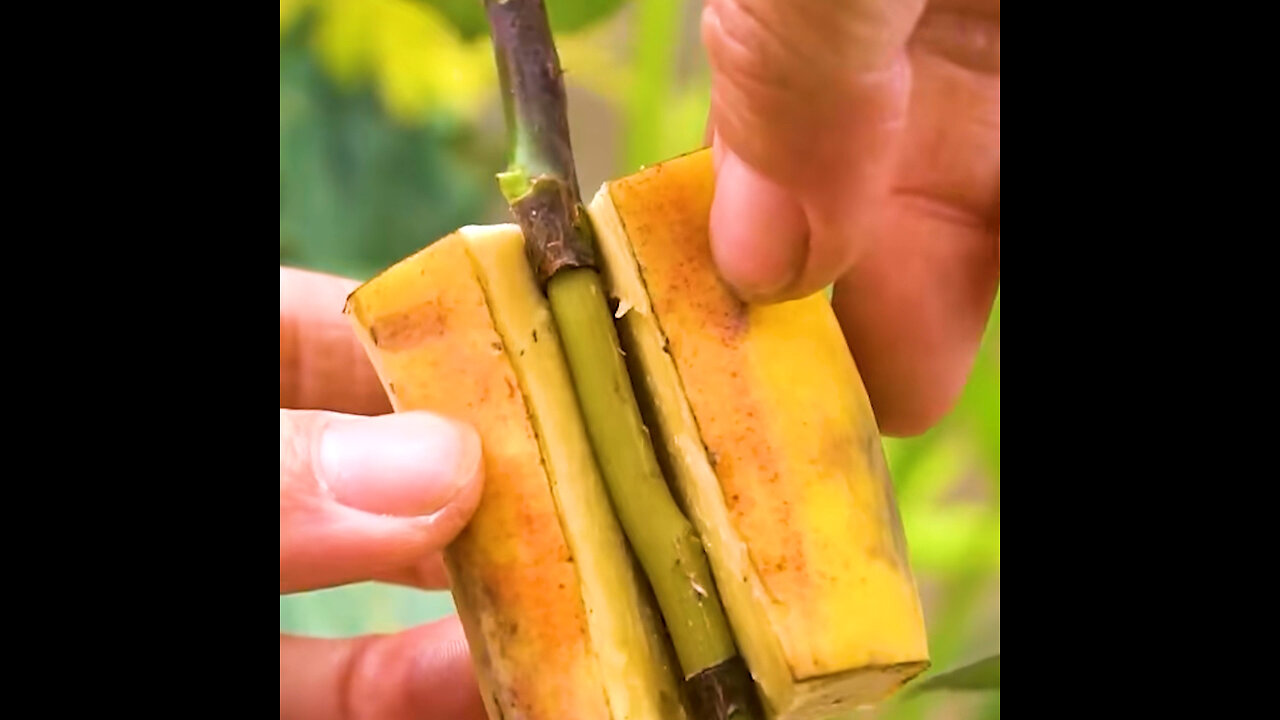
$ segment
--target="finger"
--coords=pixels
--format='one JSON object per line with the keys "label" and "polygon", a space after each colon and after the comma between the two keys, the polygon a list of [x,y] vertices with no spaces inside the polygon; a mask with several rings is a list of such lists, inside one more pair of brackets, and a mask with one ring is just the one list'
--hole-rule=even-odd
{"label": "finger", "polygon": [[373,579],[382,582],[428,590],[441,590],[449,588],[449,580],[442,553],[438,552],[433,552],[423,558],[418,562],[408,567],[395,569],[389,572],[377,575]]}
{"label": "finger", "polygon": [[712,254],[720,273],[747,299],[767,299],[775,297],[789,289],[806,262],[808,226],[803,209],[791,192],[767,179],[730,152],[720,158],[717,176],[717,189],[712,206],[710,224],[713,231]]}
{"label": "finger", "polygon": [[315,639],[281,635],[280,656],[280,719],[286,720],[482,720],[486,717],[461,625],[455,616],[397,634],[346,639]]}
{"label": "finger", "polygon": [[343,313],[347,296],[359,285],[355,281],[324,274],[280,267],[280,404],[281,408],[322,409],[368,415],[390,413],[391,407],[370,362]]}
{"label": "finger", "polygon": [[468,427],[428,413],[403,413],[370,418],[325,412],[281,410],[280,463],[280,580],[282,593],[327,587],[400,573],[418,567],[424,578],[435,572],[436,555],[461,530],[479,502],[482,483],[482,461],[478,436]]}
{"label": "finger", "polygon": [[949,1],[932,4],[912,41],[911,56],[915,76],[907,134],[884,229],[870,251],[836,286],[833,302],[883,430],[889,435],[915,435],[928,429],[954,406],[971,371],[999,284],[1000,147],[999,142],[999,3],[985,0]]}
{"label": "finger", "polygon": [[[722,275],[747,300],[777,300],[812,293],[839,277],[877,233],[906,113],[910,76],[903,49],[923,3],[864,0],[840,4],[813,0],[707,0],[702,17],[702,33],[712,70],[712,112],[717,140],[724,144],[722,173],[718,176],[711,225],[712,242]],[[768,215],[784,209],[782,218],[768,221]]]}
{"label": "finger", "polygon": [[892,436],[913,436],[928,430],[952,409],[963,388],[980,345],[998,285],[999,266],[996,236],[989,229],[909,210],[897,210],[887,228],[896,242],[879,244],[835,285],[833,304],[867,390],[882,432]]}

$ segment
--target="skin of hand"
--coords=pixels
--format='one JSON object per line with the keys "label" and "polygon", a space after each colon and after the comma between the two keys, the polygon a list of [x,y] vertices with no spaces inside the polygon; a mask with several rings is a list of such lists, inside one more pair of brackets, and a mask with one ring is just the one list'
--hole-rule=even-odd
{"label": "skin of hand", "polygon": [[708,138],[714,149],[717,183],[711,218],[712,251],[724,280],[746,301],[780,301],[811,294],[834,282],[833,305],[885,435],[916,435],[930,428],[953,407],[972,367],[999,285],[1000,172],[1000,0],[705,0],[701,33],[713,75]]}
{"label": "skin of hand", "polygon": [[[483,481],[480,442],[473,428],[421,411],[394,415],[372,368],[340,310],[355,282],[325,275],[280,268],[281,395],[280,438],[280,581],[282,594],[374,579],[426,589],[446,589],[447,583],[440,551],[467,523],[479,500]],[[317,639],[280,635],[280,716],[282,720],[420,720],[424,718],[482,720],[486,718],[462,629],[456,616],[396,634],[345,639]]]}

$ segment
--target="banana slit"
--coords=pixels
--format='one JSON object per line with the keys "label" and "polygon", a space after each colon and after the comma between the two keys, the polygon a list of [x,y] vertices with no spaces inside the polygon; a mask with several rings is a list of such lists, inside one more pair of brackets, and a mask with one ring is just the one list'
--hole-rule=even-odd
{"label": "banana slit", "polygon": [[[674,667],[662,618],[646,604],[653,602],[633,553],[612,512],[577,406],[554,321],[524,257],[517,226],[502,226],[512,241],[493,240],[484,227],[462,228],[466,249],[515,378],[539,448],[539,460],[549,481],[560,529],[569,547],[584,609],[586,630],[611,717],[683,720],[686,715],[669,669]],[[609,560],[614,551],[625,553],[625,567],[617,567]],[[639,616],[639,624],[625,620],[632,611]],[[538,387],[531,386],[531,372],[538,378]]]}

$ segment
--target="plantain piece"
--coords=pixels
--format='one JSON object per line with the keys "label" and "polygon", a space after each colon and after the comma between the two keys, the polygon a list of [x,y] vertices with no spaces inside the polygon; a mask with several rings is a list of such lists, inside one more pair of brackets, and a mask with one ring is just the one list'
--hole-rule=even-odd
{"label": "plantain piece", "polygon": [[481,501],[470,524],[444,552],[453,595],[466,634],[490,719],[684,720],[676,664],[653,600],[625,541],[594,460],[550,311],[524,256],[522,235],[515,225],[463,228],[386,271],[351,294],[346,310],[396,410],[429,409],[473,424],[482,437],[486,479]]}
{"label": "plantain piece", "polygon": [[877,427],[865,390],[828,301],[823,294],[772,306],[743,305],[717,278],[710,252],[708,226],[714,179],[710,150],[701,150],[604,185],[589,206],[602,273],[614,302],[626,358],[666,475],[704,543],[734,636],[772,717],[793,720],[824,718],[883,699],[929,666],[925,624]]}

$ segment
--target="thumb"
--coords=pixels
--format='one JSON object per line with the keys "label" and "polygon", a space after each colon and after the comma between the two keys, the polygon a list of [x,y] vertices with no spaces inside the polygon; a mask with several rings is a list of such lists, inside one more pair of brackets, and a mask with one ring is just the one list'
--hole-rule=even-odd
{"label": "thumb", "polygon": [[366,417],[319,411],[281,411],[280,442],[280,592],[308,590],[388,576],[427,561],[453,539],[469,519],[480,499],[483,472],[479,438],[471,428],[429,413],[418,412]]}
{"label": "thumb", "polygon": [[702,17],[702,35],[712,72],[711,124],[717,156],[717,184],[711,219],[712,250],[723,277],[747,300],[778,300],[806,295],[830,283],[851,265],[879,222],[879,210],[887,191],[898,139],[904,127],[910,79],[904,46],[923,8],[924,0],[706,0]]}

